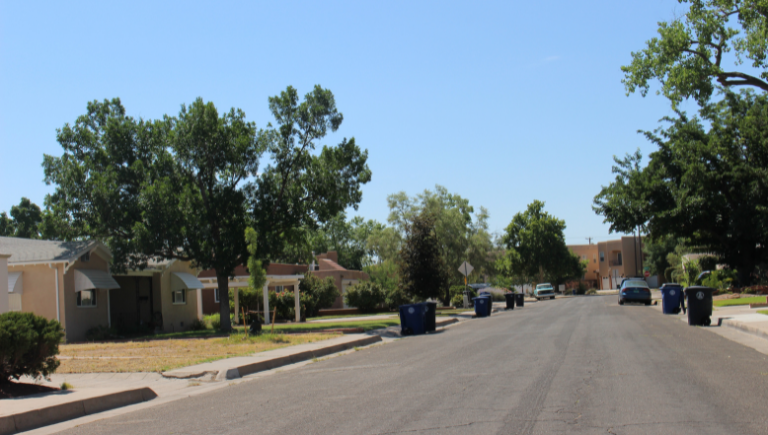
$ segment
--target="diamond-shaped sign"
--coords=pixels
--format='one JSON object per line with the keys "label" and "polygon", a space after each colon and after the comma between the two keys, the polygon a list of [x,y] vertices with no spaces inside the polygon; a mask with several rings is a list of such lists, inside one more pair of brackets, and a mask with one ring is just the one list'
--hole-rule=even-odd
{"label": "diamond-shaped sign", "polygon": [[466,261],[461,264],[461,265],[458,270],[462,275],[467,276],[473,271],[473,266]]}

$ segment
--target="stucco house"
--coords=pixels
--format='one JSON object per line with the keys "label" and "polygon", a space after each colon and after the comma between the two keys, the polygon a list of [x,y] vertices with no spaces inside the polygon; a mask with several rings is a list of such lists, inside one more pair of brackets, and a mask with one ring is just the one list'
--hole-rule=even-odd
{"label": "stucco house", "polygon": [[108,248],[98,241],[80,241],[70,242],[35,240],[0,236],[0,252],[7,255],[9,310],[31,312],[44,317],[58,320],[64,328],[66,341],[80,341],[85,339],[86,331],[97,326],[110,324],[110,289],[119,289],[119,284],[111,277],[109,265],[112,257]]}
{"label": "stucco house", "polygon": [[112,326],[124,331],[152,330],[166,332],[185,331],[194,321],[203,318],[201,291],[204,285],[197,278],[200,270],[193,267],[189,261],[171,260],[158,260],[150,262],[144,270],[131,270],[113,275],[115,280],[120,286],[120,291],[112,290],[111,297],[110,315]]}

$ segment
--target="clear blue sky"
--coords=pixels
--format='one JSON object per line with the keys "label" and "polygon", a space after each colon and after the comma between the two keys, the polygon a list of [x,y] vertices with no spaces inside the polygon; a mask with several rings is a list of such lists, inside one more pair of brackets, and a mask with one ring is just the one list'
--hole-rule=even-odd
{"label": "clear blue sky", "polygon": [[625,0],[522,2],[379,1],[179,2],[164,1],[22,2],[0,0],[0,211],[7,210],[25,196],[40,205],[53,188],[43,183],[42,154],[60,155],[61,149],[55,139],[56,129],[84,113],[89,100],[120,97],[130,116],[148,118],[177,113],[180,106],[200,96],[215,103],[221,111],[237,106],[262,128],[272,120],[266,100],[292,84],[303,95],[317,83],[332,90],[345,120],[339,132],[324,142],[332,145],[351,135],[369,152],[369,164],[374,174],[356,214],[386,222],[386,195],[402,190],[412,195],[439,184],[489,209],[491,231],[500,231],[533,199],[545,200],[547,210],[567,222],[567,243],[586,243],[584,238],[609,239],[608,227],[591,209],[592,199],[611,178],[612,157],[641,148],[646,155],[654,148],[635,132],[639,129],[655,129],[660,118],[671,113],[667,100],[657,95],[625,97],[620,67],[655,34],[657,21],[670,19],[682,9],[676,0]]}

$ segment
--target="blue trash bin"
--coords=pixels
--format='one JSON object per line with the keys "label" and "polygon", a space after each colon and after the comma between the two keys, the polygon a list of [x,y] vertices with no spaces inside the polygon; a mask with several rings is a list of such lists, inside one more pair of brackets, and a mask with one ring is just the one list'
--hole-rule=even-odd
{"label": "blue trash bin", "polygon": [[484,296],[480,296],[473,299],[475,309],[476,317],[485,317],[490,316],[491,310],[491,304],[492,298]]}
{"label": "blue trash bin", "polygon": [[678,285],[668,285],[664,284],[660,289],[662,296],[662,309],[664,314],[670,314],[675,315],[680,313],[684,298],[683,287]]}
{"label": "blue trash bin", "polygon": [[427,308],[424,303],[419,303],[415,304],[402,305],[399,307],[400,311],[401,331],[401,335],[417,335],[425,333],[425,320]]}

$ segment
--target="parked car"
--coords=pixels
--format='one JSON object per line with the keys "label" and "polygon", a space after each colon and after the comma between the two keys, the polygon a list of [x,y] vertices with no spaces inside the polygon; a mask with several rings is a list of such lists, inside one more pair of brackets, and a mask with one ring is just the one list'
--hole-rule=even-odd
{"label": "parked car", "polygon": [[642,279],[637,278],[635,279],[627,279],[622,282],[620,290],[618,304],[622,305],[626,302],[636,302],[645,303],[645,305],[651,305],[651,291],[647,283]]}
{"label": "parked car", "polygon": [[549,283],[543,283],[537,285],[534,291],[534,296],[537,300],[549,298],[550,299],[555,299],[555,295],[553,286]]}

